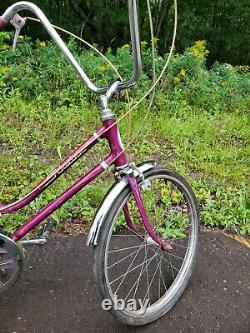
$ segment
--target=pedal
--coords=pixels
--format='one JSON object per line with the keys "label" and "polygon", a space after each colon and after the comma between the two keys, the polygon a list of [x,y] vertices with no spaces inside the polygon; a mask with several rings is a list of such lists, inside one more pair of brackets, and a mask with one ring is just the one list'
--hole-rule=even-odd
{"label": "pedal", "polygon": [[54,220],[50,219],[46,224],[44,228],[44,230],[40,238],[36,239],[27,240],[23,240],[18,243],[22,245],[22,246],[31,245],[43,245],[47,244],[48,240],[49,237],[55,225],[55,224]]}

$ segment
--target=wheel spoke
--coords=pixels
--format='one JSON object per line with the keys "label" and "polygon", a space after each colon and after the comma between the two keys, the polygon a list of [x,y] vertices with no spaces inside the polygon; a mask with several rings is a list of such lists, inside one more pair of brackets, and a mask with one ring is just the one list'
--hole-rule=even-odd
{"label": "wheel spoke", "polygon": [[162,261],[162,254],[161,257],[158,261],[159,256],[158,258],[157,256],[157,262],[160,263],[159,272],[159,277],[158,286],[158,290],[159,300],[161,296],[161,280],[162,278],[164,283],[164,277],[162,275],[161,265]]}
{"label": "wheel spoke", "polygon": [[[187,254],[195,252],[196,246],[191,238],[197,235],[197,214],[195,208],[195,203],[192,193],[179,176],[170,171],[157,168],[146,173],[145,179],[150,181],[151,187],[142,193],[144,204],[152,227],[159,238],[172,246],[171,251],[165,251],[158,245],[152,242],[141,220],[138,209],[133,196],[129,193],[117,199],[120,204],[117,209],[114,223],[122,217],[124,204],[130,206],[130,215],[136,230],[131,230],[126,224],[118,231],[113,227],[102,237],[102,252],[98,252],[102,257],[104,248],[106,259],[99,262],[104,262],[106,290],[107,296],[113,299],[116,297],[126,302],[137,299],[142,300],[141,309],[145,311],[145,318],[158,311],[163,313],[168,304],[173,304],[176,293],[182,285],[184,278],[190,277],[193,256]],[[139,318],[143,313],[132,307],[127,309],[131,316],[125,312],[127,318]],[[100,279],[100,284],[104,281]],[[121,313],[117,313],[118,318]]]}
{"label": "wheel spoke", "polygon": [[0,269],[2,269],[9,268],[14,266],[15,262],[13,259],[9,259],[11,260],[7,260],[3,262],[0,262]]}
{"label": "wheel spoke", "polygon": [[[149,290],[148,296],[149,294],[149,298],[150,300],[150,295],[149,280],[149,276],[148,265],[146,268],[146,274],[147,288],[148,292]],[[146,256],[147,258],[148,252],[148,247],[145,248]]]}
{"label": "wheel spoke", "polygon": [[175,243],[174,242],[170,242],[170,245],[178,246],[179,247],[186,248],[188,250],[191,248],[189,247]]}
{"label": "wheel spoke", "polygon": [[184,236],[183,237],[179,237],[169,238],[164,238],[164,240],[171,244],[172,242],[173,241],[179,239],[177,240],[181,239],[185,239],[188,237]]}
{"label": "wheel spoke", "polygon": [[155,271],[151,280],[151,281],[149,285],[149,287],[145,296],[144,297],[143,301],[144,303],[149,293],[150,286],[152,285],[154,278],[159,268],[161,260],[162,260],[162,258],[161,256],[160,262],[159,262]]}
{"label": "wheel spoke", "polygon": [[106,268],[109,269],[113,267],[122,262],[131,256],[139,250],[135,250],[135,251],[131,253],[125,257],[124,257],[111,265]]}
{"label": "wheel spoke", "polygon": [[[123,278],[122,282],[121,283],[124,281],[126,276],[130,273],[139,268],[147,262],[150,262],[156,257],[157,253],[156,251],[154,255],[154,256],[147,260],[147,261],[140,264],[134,267],[130,270],[130,269],[132,265],[131,265],[130,265],[128,270],[123,274],[111,282],[110,281],[110,285],[122,278]],[[118,288],[115,293],[116,294],[121,284],[120,284]],[[134,261],[132,261],[132,264],[133,264]]]}
{"label": "wheel spoke", "polygon": [[[128,274],[129,271],[137,257],[142,247],[145,243],[145,240],[141,245],[137,252],[136,253],[129,266],[126,273],[121,276],[122,280],[118,286],[115,292],[115,294],[117,293],[121,285],[125,279],[127,274]],[[110,285],[119,280],[120,278],[121,277],[117,278],[111,282],[110,281]]]}
{"label": "wheel spoke", "polygon": [[[144,261],[143,261],[139,276],[138,278],[130,290],[127,295],[124,299],[124,301],[126,301],[131,292],[134,288],[135,286],[135,290],[133,294],[133,299],[135,299],[136,293],[138,289],[139,283],[143,272],[145,268],[144,265],[145,267],[145,262],[147,262],[147,260],[144,254]],[[144,248],[146,248],[145,246]]]}
{"label": "wheel spoke", "polygon": [[128,250],[131,249],[139,248],[142,246],[140,245],[136,246],[133,246],[120,249],[117,249],[113,250],[107,252],[109,253],[115,253]]}
{"label": "wheel spoke", "polygon": [[136,234],[134,235],[111,235],[112,239],[114,237],[138,237],[139,235],[140,234]]}
{"label": "wheel spoke", "polygon": [[171,270],[173,281],[175,280],[173,268],[171,260],[171,257],[169,255],[168,253],[169,259]]}
{"label": "wheel spoke", "polygon": [[167,253],[169,254],[167,255],[172,256],[178,259],[183,261],[185,259],[180,257],[176,255],[175,255],[170,252]]}
{"label": "wheel spoke", "polygon": [[170,264],[170,267],[174,268],[178,273],[179,271],[179,269],[177,268],[164,257],[164,253],[162,258],[169,266]]}
{"label": "wheel spoke", "polygon": [[[162,259],[167,263],[169,263],[167,264],[173,267],[173,268],[179,272],[179,268],[178,270],[174,265],[170,264],[170,262],[168,262],[164,256],[165,252],[162,252]],[[155,253],[156,253],[151,247],[150,250],[151,250]],[[158,255],[159,257],[159,254]]]}

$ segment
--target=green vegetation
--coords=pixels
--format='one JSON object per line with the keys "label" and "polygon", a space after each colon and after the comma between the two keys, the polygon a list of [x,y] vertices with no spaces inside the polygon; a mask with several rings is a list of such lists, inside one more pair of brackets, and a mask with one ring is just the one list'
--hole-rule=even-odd
{"label": "green vegetation", "polygon": [[[205,2],[201,0],[190,0],[186,1],[178,1],[178,31],[176,43],[176,50],[181,53],[197,40],[207,40],[210,52],[208,61],[210,65],[216,61],[225,62],[235,65],[250,63],[250,47],[249,38],[250,30],[249,19],[250,11],[249,0],[212,0]],[[123,45],[130,40],[127,0],[117,0],[113,1],[101,0],[96,1],[90,0],[33,0],[46,14],[53,23],[79,35],[93,43],[98,43],[105,50],[110,46],[114,49]],[[150,0],[155,35],[159,40],[161,54],[166,53],[171,42],[173,25],[174,1],[162,1]],[[138,0],[142,40],[150,41],[150,34],[146,0]],[[48,35],[38,24],[29,22],[25,31],[34,38],[47,39]],[[0,0],[0,13],[13,4],[13,0]]]}
{"label": "green vegetation", "polygon": [[[249,66],[232,67],[231,65],[215,63],[209,71],[205,65],[208,54],[204,41],[198,41],[182,54],[175,54],[168,70],[157,90],[153,107],[148,114],[147,100],[128,117],[120,122],[121,133],[126,145],[133,137],[137,138],[128,148],[130,159],[137,162],[147,159],[155,159],[160,163],[175,169],[186,177],[192,185],[202,208],[201,215],[204,224],[225,229],[231,229],[250,235],[250,210],[248,198],[247,177],[249,173],[249,127],[250,85]],[[38,41],[33,43],[26,37],[21,39],[15,56],[9,48],[10,35],[3,32],[0,36],[0,154],[0,202],[10,202],[21,197],[58,164],[60,159],[95,130],[99,123],[99,101],[84,88],[52,44]],[[11,216],[1,216],[0,227],[10,232],[65,189],[87,169],[101,158],[107,149],[105,143],[101,143],[95,150],[77,163],[75,167],[52,186],[29,207]],[[105,175],[103,179],[86,188],[61,208],[54,216],[61,227],[65,220],[81,220],[88,225],[98,204],[110,185],[112,178]],[[91,51],[79,49],[79,45],[70,41],[70,48],[79,54],[78,59],[91,77],[100,84],[114,80],[113,70]],[[139,86],[135,90],[129,104],[133,105],[137,101],[151,84],[151,52],[143,42],[144,72]],[[125,45],[117,50],[116,56],[108,49],[107,55],[117,66],[123,77],[128,77],[131,72],[130,45]],[[113,105],[118,116],[124,114],[128,107],[124,100]],[[157,54],[157,72],[159,73],[166,58]]]}

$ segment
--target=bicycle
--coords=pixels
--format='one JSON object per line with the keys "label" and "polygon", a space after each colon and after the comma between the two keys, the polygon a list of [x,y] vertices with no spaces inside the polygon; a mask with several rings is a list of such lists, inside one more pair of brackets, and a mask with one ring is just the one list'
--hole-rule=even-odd
{"label": "bicycle", "polygon": [[[22,240],[28,233],[43,222],[74,195],[95,179],[112,165],[114,166],[115,182],[104,198],[96,213],[87,238],[87,245],[93,247],[94,255],[94,269],[96,281],[103,302],[110,301],[111,306],[110,311],[117,319],[126,324],[137,326],[144,325],[158,319],[175,305],[190,280],[196,259],[198,242],[199,218],[197,203],[192,190],[184,178],[174,171],[158,165],[155,161],[147,161],[137,165],[129,162],[124,149],[115,115],[109,107],[110,100],[114,97],[119,98],[122,90],[131,88],[139,81],[142,69],[137,4],[137,0],[128,0],[134,70],[133,77],[128,81],[117,81],[106,87],[98,88],[88,77],[44,14],[35,4],[28,2],[18,2],[9,7],[0,18],[0,31],[10,22],[16,29],[16,37],[24,25],[26,20],[17,14],[20,10],[29,10],[36,15],[80,78],[91,91],[101,95],[101,116],[102,126],[63,160],[49,175],[24,197],[13,203],[0,205],[0,214],[10,214],[24,207],[32,202],[78,160],[102,139],[107,140],[110,148],[110,154],[83,176],[72,186],[40,211],[9,237],[3,233],[0,234],[0,292],[4,292],[16,282],[21,273],[24,259],[24,255],[20,245],[33,244],[45,244],[53,226],[49,220],[41,238],[33,240]],[[133,302],[140,299],[139,307]]]}

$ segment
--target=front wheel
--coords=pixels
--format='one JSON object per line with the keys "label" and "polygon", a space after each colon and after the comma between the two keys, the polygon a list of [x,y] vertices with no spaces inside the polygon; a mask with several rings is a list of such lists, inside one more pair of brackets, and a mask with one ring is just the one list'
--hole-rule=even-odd
{"label": "front wheel", "polygon": [[[176,303],[183,292],[191,276],[196,259],[198,239],[199,217],[195,197],[189,185],[178,173],[162,167],[156,167],[144,173],[145,179],[149,185],[145,190],[140,182],[141,192],[150,222],[158,236],[172,246],[171,251],[166,251],[153,241],[146,231],[142,222],[132,193],[128,185],[122,192],[111,209],[105,222],[98,244],[94,249],[96,279],[102,300],[102,307],[109,311],[123,323],[135,326],[144,325],[156,320],[170,310]],[[136,231],[130,229],[127,225],[124,213],[125,208],[129,213]]]}

